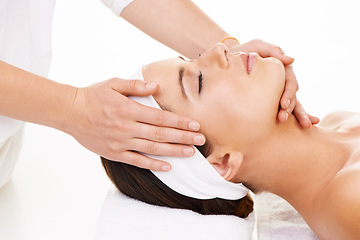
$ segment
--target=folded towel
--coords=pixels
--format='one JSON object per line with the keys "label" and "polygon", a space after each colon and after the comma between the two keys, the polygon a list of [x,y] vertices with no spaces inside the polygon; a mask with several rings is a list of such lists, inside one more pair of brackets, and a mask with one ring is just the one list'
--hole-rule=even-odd
{"label": "folded towel", "polygon": [[95,240],[129,239],[134,240],[151,239],[166,240],[170,239],[174,240],[181,239],[213,240],[226,239],[228,240],[237,239],[241,240],[246,239],[251,239],[255,223],[254,213],[250,214],[248,218],[244,219],[235,216],[217,215],[202,215],[189,210],[175,209],[151,205],[142,202],[128,197],[121,193],[115,189],[109,191],[104,203],[95,234]]}
{"label": "folded towel", "polygon": [[257,234],[259,240],[268,240],[272,239],[277,240],[314,240],[318,239],[317,237],[309,227],[304,220],[296,210],[288,203],[283,199],[275,195],[270,193],[264,192],[256,195],[255,200],[255,207],[257,223]]}

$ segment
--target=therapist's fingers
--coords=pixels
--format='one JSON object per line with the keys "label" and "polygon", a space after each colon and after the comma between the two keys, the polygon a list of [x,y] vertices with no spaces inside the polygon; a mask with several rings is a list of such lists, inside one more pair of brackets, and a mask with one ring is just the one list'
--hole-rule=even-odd
{"label": "therapist's fingers", "polygon": [[[305,128],[309,128],[311,125],[308,114],[305,111],[299,101],[297,103],[294,109],[293,113],[297,120],[300,124],[302,126]],[[291,112],[289,112],[283,109],[280,109],[278,114],[278,118],[281,123],[286,123]]]}
{"label": "therapist's fingers", "polygon": [[285,123],[287,121],[289,114],[291,114],[293,110],[289,111],[287,110],[290,109],[294,109],[297,103],[297,100],[296,99],[292,101],[288,109],[282,109],[282,107],[279,111],[278,116],[279,120],[281,123]]}
{"label": "therapist's fingers", "polygon": [[178,130],[180,129],[161,127],[145,124],[139,123],[136,128],[137,129],[136,138],[146,139],[153,140],[151,141],[161,142],[176,143],[192,145],[203,145],[205,142],[205,138],[202,134],[195,132]]}
{"label": "therapist's fingers", "polygon": [[280,123],[286,123],[289,116],[289,114],[286,110],[282,109],[280,109],[278,113],[278,118]]}
{"label": "therapist's fingers", "polygon": [[191,146],[180,145],[180,144],[161,143],[144,139],[133,139],[129,142],[130,146],[127,148],[129,148],[134,151],[153,155],[166,156],[187,157],[191,157],[194,153],[195,152],[193,147]]}
{"label": "therapist's fingers", "polygon": [[[298,102],[297,100],[292,103],[296,103],[294,108],[293,112],[292,112],[298,121],[304,128],[308,128],[312,125],[318,124],[320,120],[318,117],[308,114],[304,109],[302,105],[299,101]],[[278,114],[278,118],[281,124],[282,123],[286,123],[288,118],[291,113],[286,110],[282,109],[280,109]]]}
{"label": "therapist's fingers", "polygon": [[[181,116],[175,114],[170,112],[152,108],[133,102],[135,103],[127,106],[127,111],[134,120],[145,123],[161,126],[171,127],[181,129],[193,131],[198,131],[200,127],[199,123],[189,118]],[[130,80],[112,79],[111,86],[115,91],[117,91],[123,95],[127,96],[131,95],[136,96],[147,96],[155,93],[159,89],[158,84],[153,82],[149,83],[139,80]]]}
{"label": "therapist's fingers", "polygon": [[142,168],[151,170],[156,171],[168,171],[171,169],[171,165],[169,163],[165,162],[145,156],[145,155],[132,151],[124,151],[126,152],[121,152],[117,157],[118,161]]}
{"label": "therapist's fingers", "polygon": [[308,116],[313,125],[317,124],[321,121],[320,120],[318,117],[308,114]]}
{"label": "therapist's fingers", "polygon": [[292,67],[291,65],[287,65],[286,67],[285,65],[285,85],[283,94],[280,100],[280,107],[290,113],[293,111],[296,105],[296,93],[299,89],[297,80]]}
{"label": "therapist's fingers", "polygon": [[158,126],[168,127],[186,130],[193,131],[197,131],[200,129],[200,125],[198,122],[186,117],[178,115],[174,113],[167,111],[144,106],[140,104],[134,102],[134,105],[131,111],[132,116],[136,121],[153,125]]}
{"label": "therapist's fingers", "polygon": [[146,96],[154,94],[159,88],[158,84],[154,82],[147,82],[140,80],[132,79],[134,80],[126,80],[115,78],[108,80],[109,84],[113,90],[114,90],[126,96],[132,95],[133,96]]}
{"label": "therapist's fingers", "polygon": [[298,100],[297,103],[295,107],[293,112],[295,117],[296,117],[299,122],[300,123],[302,127],[306,128],[310,128],[310,127],[312,124],[311,119],[310,121],[309,116],[304,109],[302,105]]}
{"label": "therapist's fingers", "polygon": [[[273,57],[277,58],[282,61],[283,64],[285,65],[289,65],[293,63],[295,59],[285,54],[283,50],[278,46],[264,42],[262,45],[261,51],[262,51],[264,55],[263,57]],[[261,52],[260,55],[262,56]]]}
{"label": "therapist's fingers", "polygon": [[274,57],[280,59],[283,63],[284,65],[288,65],[292,63],[293,63],[294,59],[291,57],[285,54],[283,50],[278,46],[264,41],[259,39],[255,39],[248,42],[238,45],[231,49],[231,51],[255,52],[259,53],[259,55],[265,58],[266,57]]}

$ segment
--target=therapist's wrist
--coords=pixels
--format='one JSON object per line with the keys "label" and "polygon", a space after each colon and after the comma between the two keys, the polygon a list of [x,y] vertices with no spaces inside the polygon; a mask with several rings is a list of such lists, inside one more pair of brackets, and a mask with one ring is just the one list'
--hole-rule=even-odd
{"label": "therapist's wrist", "polygon": [[[61,109],[61,111],[59,114],[58,121],[55,122],[56,125],[53,127],[59,130],[68,134],[73,135],[73,132],[76,127],[77,122],[79,119],[79,115],[82,111],[79,102],[81,98],[85,103],[85,97],[81,92],[79,88],[71,86],[67,86],[67,94],[64,98],[64,104]],[[85,104],[82,105],[83,109]]]}

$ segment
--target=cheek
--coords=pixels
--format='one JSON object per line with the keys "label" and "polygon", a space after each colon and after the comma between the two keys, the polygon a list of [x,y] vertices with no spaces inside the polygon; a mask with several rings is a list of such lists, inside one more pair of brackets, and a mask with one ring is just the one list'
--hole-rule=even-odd
{"label": "cheek", "polygon": [[273,105],[270,108],[268,92],[269,93],[265,86],[260,85],[244,86],[244,85],[240,88],[233,86],[226,91],[219,91],[216,98],[210,99],[201,112],[198,116],[200,120],[202,130],[206,132],[207,136],[210,136],[215,139],[220,144],[232,144],[237,143],[243,145],[249,142],[254,141],[267,131],[269,124],[273,124],[276,117],[276,110]]}
{"label": "cheek", "polygon": [[237,134],[233,134],[239,130],[239,124],[241,120],[240,116],[244,116],[241,112],[245,109],[245,105],[239,101],[238,97],[238,93],[234,95],[234,93],[226,90],[226,88],[218,87],[216,93],[217,94],[211,94],[211,97],[203,98],[207,100],[198,105],[198,108],[193,113],[194,117],[201,123],[201,129],[212,142],[216,142],[221,145],[229,143],[230,144],[236,142]]}
{"label": "cheek", "polygon": [[264,74],[263,78],[267,78],[267,81],[271,88],[275,93],[282,93],[284,88],[285,82],[285,73],[284,66],[281,61],[275,58],[268,58],[264,60],[267,64],[263,74]]}
{"label": "cheek", "polygon": [[263,130],[260,129],[259,124],[261,120],[251,109],[241,104],[218,101],[214,102],[206,110],[197,115],[197,119],[201,125],[201,130],[214,145],[215,146],[244,146],[250,142],[255,141],[257,137],[261,136]]}

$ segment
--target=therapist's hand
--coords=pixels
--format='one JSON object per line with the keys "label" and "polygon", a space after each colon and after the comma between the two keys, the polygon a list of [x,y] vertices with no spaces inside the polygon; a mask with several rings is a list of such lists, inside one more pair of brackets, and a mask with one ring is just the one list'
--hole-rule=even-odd
{"label": "therapist's hand", "polygon": [[230,51],[235,52],[239,51],[246,52],[255,52],[259,53],[263,57],[273,57],[277,58],[282,61],[285,67],[285,86],[283,94],[281,98],[280,103],[281,108],[278,114],[278,118],[280,122],[285,123],[287,120],[289,113],[293,112],[293,113],[299,122],[303,127],[308,128],[313,124],[319,123],[319,119],[307,113],[306,112],[296,97],[296,93],[298,90],[298,83],[292,68],[291,64],[293,63],[294,59],[288,56],[284,53],[280,47],[271,44],[258,39],[252,40],[243,44],[239,44],[235,41],[230,39],[223,43],[229,46]]}
{"label": "therapist's hand", "polygon": [[77,94],[73,103],[70,104],[68,118],[68,133],[74,137],[79,143],[91,151],[108,159],[123,162],[143,168],[159,171],[163,171],[170,170],[170,164],[147,157],[139,153],[140,152],[156,155],[181,156],[181,157],[192,156],[195,150],[190,145],[201,145],[206,141],[202,134],[196,132],[200,127],[199,123],[188,118],[177,115],[173,113],[144,106],[128,98],[129,95],[140,96],[152,95],[159,89],[158,85],[137,80],[111,79],[88,87],[77,89]]}

